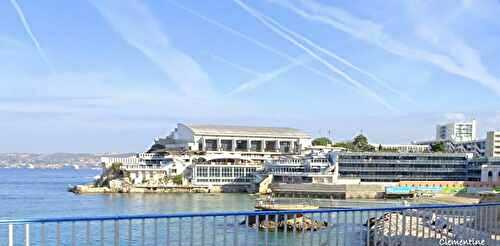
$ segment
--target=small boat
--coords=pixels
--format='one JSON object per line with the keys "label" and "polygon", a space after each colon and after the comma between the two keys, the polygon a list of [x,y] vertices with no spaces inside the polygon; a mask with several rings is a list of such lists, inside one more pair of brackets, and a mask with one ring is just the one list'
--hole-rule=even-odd
{"label": "small boat", "polygon": [[27,167],[29,169],[34,169],[35,168],[34,165],[30,164],[28,164]]}
{"label": "small boat", "polygon": [[79,166],[75,164],[74,166],[73,164],[73,168],[76,170],[79,170],[81,168]]}

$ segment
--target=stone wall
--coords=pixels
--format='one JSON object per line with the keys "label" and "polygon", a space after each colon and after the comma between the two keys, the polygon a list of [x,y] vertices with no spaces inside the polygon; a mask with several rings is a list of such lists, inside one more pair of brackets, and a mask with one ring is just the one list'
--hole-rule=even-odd
{"label": "stone wall", "polygon": [[378,199],[383,198],[385,193],[384,191],[384,187],[381,185],[346,185],[346,199]]}

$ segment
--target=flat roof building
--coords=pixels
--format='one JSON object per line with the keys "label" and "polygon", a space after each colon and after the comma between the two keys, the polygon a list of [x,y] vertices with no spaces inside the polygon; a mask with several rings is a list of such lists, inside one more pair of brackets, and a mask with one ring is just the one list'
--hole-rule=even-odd
{"label": "flat roof building", "polygon": [[437,125],[436,130],[436,140],[441,141],[446,141],[461,142],[472,141],[476,140],[476,121],[472,120],[471,122],[455,122],[442,125]]}
{"label": "flat roof building", "polygon": [[500,157],[500,131],[489,131],[488,133],[487,131],[486,144],[486,156],[490,158],[495,158]]}
{"label": "flat roof building", "polygon": [[281,127],[264,127],[242,126],[182,124],[179,123],[172,133],[168,137],[157,139],[154,143],[163,145],[168,149],[182,149],[188,151],[201,151],[209,153],[238,153],[244,156],[257,158],[263,158],[275,155],[290,154],[299,154],[306,147],[311,146],[312,139],[310,135],[298,129]]}
{"label": "flat roof building", "polygon": [[431,148],[430,145],[412,144],[379,144],[371,143],[369,144],[373,146],[377,149],[382,147],[382,151],[388,150],[396,152],[407,153],[415,153],[430,152]]}
{"label": "flat roof building", "polygon": [[405,180],[418,180],[422,181],[443,180],[453,181],[454,180],[463,181],[467,180],[468,171],[467,166],[471,155],[465,154],[441,153],[399,153],[377,152],[343,152],[336,153],[332,159],[338,169],[339,178],[360,178],[362,182],[397,182]]}

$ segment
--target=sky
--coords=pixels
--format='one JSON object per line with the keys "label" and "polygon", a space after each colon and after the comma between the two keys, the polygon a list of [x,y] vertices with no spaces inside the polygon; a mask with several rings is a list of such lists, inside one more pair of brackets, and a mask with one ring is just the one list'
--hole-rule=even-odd
{"label": "sky", "polygon": [[45,1],[7,0],[0,4],[0,152],[137,152],[145,150],[156,137],[163,137],[173,130],[178,122],[189,123],[294,127],[302,129],[315,137],[328,135],[336,141],[348,140],[362,131],[373,143],[408,143],[412,141],[434,139],[435,124],[476,119],[479,127],[478,133],[482,138],[487,130],[500,129],[500,18],[500,1],[492,0],[477,1],[463,0],[446,1],[414,0],[403,1],[241,0],[164,0],[106,0]]}

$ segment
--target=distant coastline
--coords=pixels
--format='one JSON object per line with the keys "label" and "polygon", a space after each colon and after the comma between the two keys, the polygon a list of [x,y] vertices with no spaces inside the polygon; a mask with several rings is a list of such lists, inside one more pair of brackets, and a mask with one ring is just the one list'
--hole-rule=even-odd
{"label": "distant coastline", "polygon": [[0,168],[24,168],[49,169],[72,168],[76,165],[79,168],[101,168],[101,157],[114,156],[112,157],[130,156],[130,153],[47,153],[49,154],[41,153],[0,153]]}

